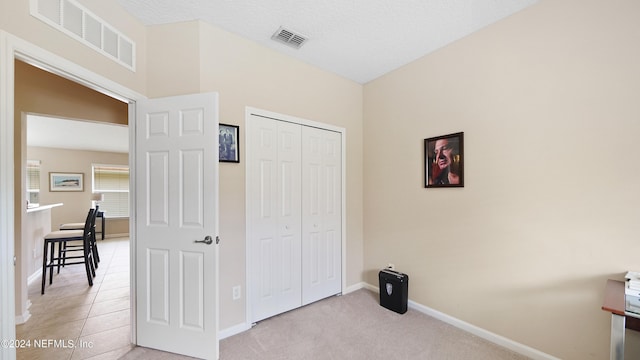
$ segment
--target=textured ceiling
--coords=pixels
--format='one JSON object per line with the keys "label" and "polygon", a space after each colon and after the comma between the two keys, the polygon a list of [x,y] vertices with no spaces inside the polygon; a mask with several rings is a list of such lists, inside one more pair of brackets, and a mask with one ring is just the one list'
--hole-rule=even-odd
{"label": "textured ceiling", "polygon": [[[169,23],[199,19],[278,51],[362,84],[370,81],[486,26],[534,4],[538,0],[117,0],[125,9],[147,25]],[[281,25],[306,36],[310,39],[298,50],[270,39]]]}

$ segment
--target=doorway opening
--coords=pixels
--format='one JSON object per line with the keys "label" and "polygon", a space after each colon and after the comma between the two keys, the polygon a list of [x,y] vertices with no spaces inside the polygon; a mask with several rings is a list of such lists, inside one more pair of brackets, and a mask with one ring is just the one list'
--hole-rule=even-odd
{"label": "doorway opening", "polygon": [[[132,227],[127,216],[108,218],[107,204],[96,204],[93,164],[113,164],[129,167],[131,155],[129,153],[129,102],[108,95],[106,90],[90,88],[52,65],[50,66],[16,53],[14,62],[14,119],[15,144],[14,202],[14,249],[17,260],[15,269],[15,290],[13,294],[16,306],[16,332],[19,339],[26,334],[33,335],[43,331],[53,336],[46,314],[52,311],[71,315],[57,316],[55,334],[60,340],[79,341],[83,336],[103,336],[113,340],[113,335],[109,330],[123,339],[115,343],[112,341],[96,341],[91,351],[109,353],[111,351],[122,351],[135,342],[131,304],[131,260],[129,255],[133,248]],[[59,223],[78,222],[90,207],[101,205],[104,217],[98,221],[98,249],[101,257],[93,287],[90,287],[77,272],[82,267],[70,266],[54,276],[53,287],[48,286],[44,296],[39,292],[42,258],[41,236],[36,243],[29,238],[32,235],[44,235],[46,231],[57,230]],[[23,204],[36,198],[39,205],[58,203],[64,204],[51,210],[50,228],[41,230],[44,234],[31,234],[27,219],[35,209],[25,212]],[[80,173],[84,182],[82,192],[50,192],[50,172]],[[27,168],[27,164],[39,164],[38,190],[31,184],[28,187],[24,174],[30,171],[18,171]],[[33,140],[31,135],[37,135],[29,125],[48,126],[43,133],[48,133],[49,141]],[[125,139],[108,138],[105,126],[118,129],[114,132]],[[96,348],[110,343],[119,346],[119,349]],[[112,329],[91,324],[112,323]],[[38,291],[31,292],[29,283],[36,283]],[[128,148],[114,148],[112,145],[124,143]],[[18,359],[31,357],[18,351]],[[60,319],[69,320],[65,326],[60,325]],[[48,349],[47,351],[68,351],[69,349]],[[128,198],[125,201],[128,208],[131,203]],[[64,126],[72,126],[59,133]]]}

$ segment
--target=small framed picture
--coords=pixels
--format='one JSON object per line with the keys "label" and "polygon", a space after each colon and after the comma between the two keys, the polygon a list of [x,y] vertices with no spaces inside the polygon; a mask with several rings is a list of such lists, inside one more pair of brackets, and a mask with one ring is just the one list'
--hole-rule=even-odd
{"label": "small framed picture", "polygon": [[424,139],[425,165],[425,188],[438,187],[464,187],[464,166],[463,143],[463,132]]}
{"label": "small framed picture", "polygon": [[84,191],[83,180],[83,173],[64,173],[50,172],[50,192],[61,191]]}
{"label": "small framed picture", "polygon": [[230,125],[224,124],[219,124],[219,162],[233,162],[238,163],[240,162],[239,153],[239,126]]}

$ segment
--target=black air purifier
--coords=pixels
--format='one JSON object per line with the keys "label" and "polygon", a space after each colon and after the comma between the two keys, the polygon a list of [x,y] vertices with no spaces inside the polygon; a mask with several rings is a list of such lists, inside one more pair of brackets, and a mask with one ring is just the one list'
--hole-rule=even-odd
{"label": "black air purifier", "polygon": [[379,272],[380,305],[388,309],[398,313],[403,314],[407,312],[408,292],[408,275],[389,269],[384,269]]}

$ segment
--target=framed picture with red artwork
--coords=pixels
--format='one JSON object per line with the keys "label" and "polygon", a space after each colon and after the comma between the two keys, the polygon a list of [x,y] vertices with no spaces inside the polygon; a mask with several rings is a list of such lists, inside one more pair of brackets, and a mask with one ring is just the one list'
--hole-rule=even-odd
{"label": "framed picture with red artwork", "polygon": [[424,140],[425,164],[425,188],[448,187],[464,187],[464,173],[463,132],[428,138]]}

